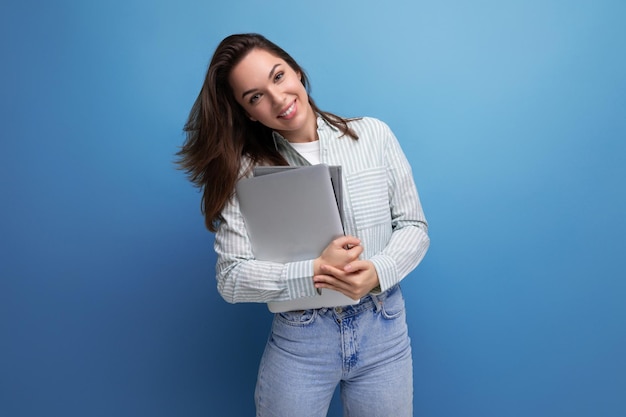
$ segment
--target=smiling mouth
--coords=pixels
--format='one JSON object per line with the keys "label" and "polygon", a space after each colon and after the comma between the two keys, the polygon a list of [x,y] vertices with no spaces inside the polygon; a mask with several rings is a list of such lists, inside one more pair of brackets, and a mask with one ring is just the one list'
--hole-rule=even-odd
{"label": "smiling mouth", "polygon": [[294,99],[294,102],[286,109],[281,113],[278,116],[278,117],[283,118],[289,118],[294,112],[296,108],[296,102]]}

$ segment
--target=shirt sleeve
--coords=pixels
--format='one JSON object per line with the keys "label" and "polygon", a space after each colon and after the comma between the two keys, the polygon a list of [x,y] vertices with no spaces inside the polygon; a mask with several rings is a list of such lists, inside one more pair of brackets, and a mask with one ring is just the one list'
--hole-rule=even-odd
{"label": "shirt sleeve", "polygon": [[375,266],[378,274],[380,291],[384,292],[398,283],[412,271],[423,259],[430,245],[430,239],[428,235],[428,226],[413,178],[411,167],[396,138],[392,131],[385,124],[385,149],[384,156],[387,169],[387,176],[392,227],[392,234],[385,248],[369,259]]}
{"label": "shirt sleeve", "polygon": [[214,248],[217,254],[216,271],[217,286],[220,294],[228,303],[281,301],[308,296],[314,296],[316,292],[313,281],[313,260],[309,260],[287,263],[286,264],[256,260],[252,252],[243,217],[240,211],[236,194],[222,211],[223,219],[215,235]]}

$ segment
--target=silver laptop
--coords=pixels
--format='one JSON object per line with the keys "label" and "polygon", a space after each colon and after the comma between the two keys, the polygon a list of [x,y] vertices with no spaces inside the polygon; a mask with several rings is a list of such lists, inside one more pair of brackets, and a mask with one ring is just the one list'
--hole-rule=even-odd
{"label": "silver laptop", "polygon": [[[254,255],[256,259],[284,263],[317,258],[331,241],[343,234],[341,218],[332,184],[328,165],[320,164],[287,170],[240,180],[236,186],[236,190]],[[320,295],[281,302],[270,302],[267,307],[273,312],[278,312],[355,304],[359,302],[333,290],[323,290]]]}

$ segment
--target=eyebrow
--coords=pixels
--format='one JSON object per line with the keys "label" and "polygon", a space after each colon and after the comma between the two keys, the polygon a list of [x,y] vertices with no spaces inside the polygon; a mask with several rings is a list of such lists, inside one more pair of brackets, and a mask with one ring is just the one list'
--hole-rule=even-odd
{"label": "eyebrow", "polygon": [[[271,79],[273,76],[277,67],[278,67],[282,64],[280,63],[276,63],[272,68],[268,76],[268,79]],[[243,98],[247,95],[257,90],[258,89],[254,88],[244,92],[241,97]]]}

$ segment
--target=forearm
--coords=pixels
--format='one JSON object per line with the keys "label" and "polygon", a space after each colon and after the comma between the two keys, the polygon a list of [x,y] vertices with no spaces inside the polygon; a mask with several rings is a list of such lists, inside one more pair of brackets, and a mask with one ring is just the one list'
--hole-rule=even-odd
{"label": "forearm", "polygon": [[393,133],[389,129],[385,158],[388,169],[388,184],[390,192],[390,205],[392,216],[392,233],[384,248],[369,259],[375,264],[381,291],[385,291],[397,284],[411,272],[423,259],[429,247],[428,225],[425,217],[409,163]]}
{"label": "forearm", "polygon": [[231,303],[281,301],[315,294],[315,289],[312,282],[313,270],[313,260],[285,263],[281,263],[257,260],[254,256],[243,219],[239,210],[236,197],[227,206],[223,212],[224,220],[216,232],[214,248],[217,255],[216,272],[217,286],[220,293],[225,300]]}
{"label": "forearm", "polygon": [[378,276],[380,291],[385,291],[397,284],[411,272],[422,261],[429,247],[430,241],[425,224],[419,223],[413,226],[407,226],[394,232],[384,250],[371,257],[370,260],[375,266]]}
{"label": "forearm", "polygon": [[222,297],[228,302],[232,303],[247,302],[259,302],[280,301],[314,295],[315,291],[312,278],[313,274],[313,261],[303,261],[284,264],[251,259],[243,260],[236,260],[226,255],[218,256],[218,261],[216,267],[217,288]]}

